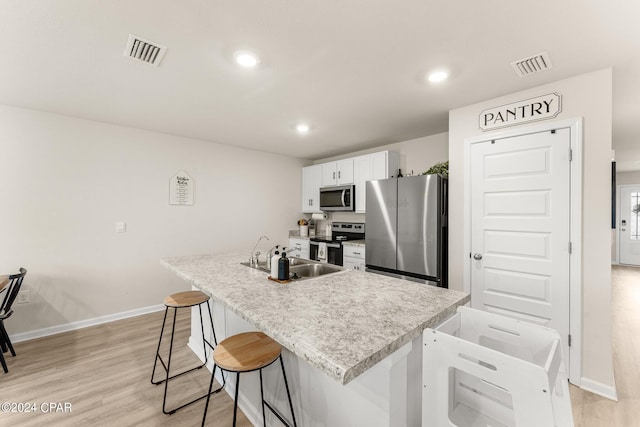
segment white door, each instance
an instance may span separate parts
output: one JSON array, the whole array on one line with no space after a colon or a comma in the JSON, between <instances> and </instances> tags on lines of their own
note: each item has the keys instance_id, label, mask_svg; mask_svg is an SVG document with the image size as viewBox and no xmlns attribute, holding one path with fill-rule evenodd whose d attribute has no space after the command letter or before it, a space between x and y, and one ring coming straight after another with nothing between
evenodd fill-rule
<instances>
[{"instance_id":1,"label":"white door","mask_svg":"<svg viewBox=\"0 0 640 427\"><path fill-rule=\"evenodd\" d=\"M619 225L620 229L619 234L619 244L620 254L619 261L621 264L636 265L640 265L640 185L636 186L622 186L620 189L620 220Z\"/></svg>"},{"instance_id":2,"label":"white door","mask_svg":"<svg viewBox=\"0 0 640 427\"><path fill-rule=\"evenodd\" d=\"M563 352L567 369L569 358L568 350L570 293L570 128L555 130L471 144L471 155L471 301L472 307L528 321L558 330L563 338Z\"/></svg>"}]
</instances>

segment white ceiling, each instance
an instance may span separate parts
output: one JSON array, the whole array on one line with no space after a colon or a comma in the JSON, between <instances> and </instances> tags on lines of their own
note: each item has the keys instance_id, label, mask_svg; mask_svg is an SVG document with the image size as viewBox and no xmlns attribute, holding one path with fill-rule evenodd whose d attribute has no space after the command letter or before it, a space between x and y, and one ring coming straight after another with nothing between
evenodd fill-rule
<instances>
[{"instance_id":1,"label":"white ceiling","mask_svg":"<svg viewBox=\"0 0 640 427\"><path fill-rule=\"evenodd\" d=\"M447 131L449 110L571 76L608 67L613 67L614 149L628 152L640 147L640 4L635 0L544 0L530 1L508 0L443 1L429 0L126 0L0 0L0 103L51 112L310 159L315 159ZM130 32L169 48L159 68L137 62L122 55ZM554 68L537 75L519 78L509 63L545 51L549 52ZM232 63L232 53L241 47L259 51L263 62L257 70L240 69ZM445 66L451 71L451 79L439 86L429 85L423 77L428 70ZM292 129L301 119L312 124L312 132L302 137ZM629 165L640 162L640 155L627 158Z\"/></svg>"}]
</instances>

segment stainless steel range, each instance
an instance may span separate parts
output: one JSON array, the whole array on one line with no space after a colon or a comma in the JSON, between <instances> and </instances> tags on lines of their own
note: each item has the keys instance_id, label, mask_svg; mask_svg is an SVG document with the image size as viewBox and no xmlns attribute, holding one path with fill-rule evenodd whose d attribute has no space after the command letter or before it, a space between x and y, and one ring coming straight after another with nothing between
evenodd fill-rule
<instances>
[{"instance_id":1,"label":"stainless steel range","mask_svg":"<svg viewBox=\"0 0 640 427\"><path fill-rule=\"evenodd\" d=\"M342 244L344 241L365 239L365 223L335 222L332 225L332 232L331 236L318 236L310 239L310 259L342 266L343 264L343 248Z\"/></svg>"}]
</instances>

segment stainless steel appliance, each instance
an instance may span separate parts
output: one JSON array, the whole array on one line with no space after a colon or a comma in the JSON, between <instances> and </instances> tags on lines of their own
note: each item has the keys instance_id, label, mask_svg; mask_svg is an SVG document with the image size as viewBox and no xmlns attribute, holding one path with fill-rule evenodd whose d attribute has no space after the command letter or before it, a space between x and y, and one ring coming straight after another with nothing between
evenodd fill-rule
<instances>
[{"instance_id":1,"label":"stainless steel appliance","mask_svg":"<svg viewBox=\"0 0 640 427\"><path fill-rule=\"evenodd\" d=\"M324 187L320 189L320 210L325 211L355 211L355 185L344 185L342 186Z\"/></svg>"},{"instance_id":2,"label":"stainless steel appliance","mask_svg":"<svg viewBox=\"0 0 640 427\"><path fill-rule=\"evenodd\" d=\"M366 185L366 251L365 256L367 271L385 273L426 282L442 287L448 287L447 278L447 238L447 179L437 175L423 175L411 177L368 181Z\"/></svg>"},{"instance_id":3,"label":"stainless steel appliance","mask_svg":"<svg viewBox=\"0 0 640 427\"><path fill-rule=\"evenodd\" d=\"M343 251L342 242L350 240L360 240L365 239L365 224L361 223L337 222L332 223L332 232L331 236L319 236L310 238L310 260L325 261L328 263L343 266Z\"/></svg>"}]
</instances>

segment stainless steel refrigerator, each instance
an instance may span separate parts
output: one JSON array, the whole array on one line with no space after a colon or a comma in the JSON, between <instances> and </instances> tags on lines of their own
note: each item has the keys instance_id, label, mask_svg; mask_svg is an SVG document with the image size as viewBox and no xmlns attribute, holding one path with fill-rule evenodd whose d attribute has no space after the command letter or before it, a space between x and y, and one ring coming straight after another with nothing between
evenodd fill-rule
<instances>
[{"instance_id":1,"label":"stainless steel refrigerator","mask_svg":"<svg viewBox=\"0 0 640 427\"><path fill-rule=\"evenodd\" d=\"M368 181L366 185L366 246L365 257L367 270L425 282L441 287L448 287L447 276L448 263L447 258L448 247L447 218L447 179L438 175L422 175L418 176Z\"/></svg>"}]
</instances>

